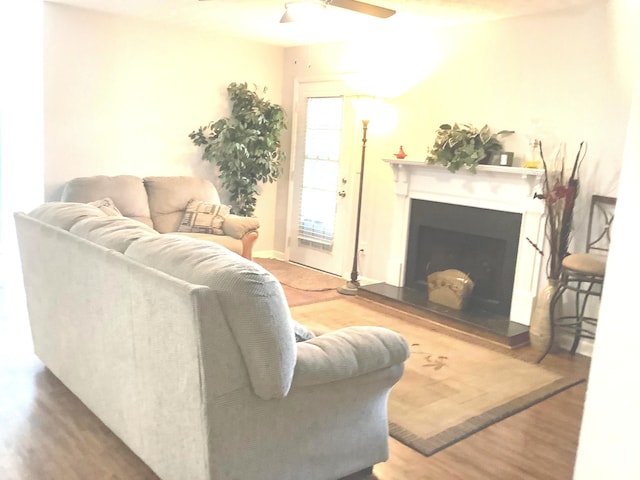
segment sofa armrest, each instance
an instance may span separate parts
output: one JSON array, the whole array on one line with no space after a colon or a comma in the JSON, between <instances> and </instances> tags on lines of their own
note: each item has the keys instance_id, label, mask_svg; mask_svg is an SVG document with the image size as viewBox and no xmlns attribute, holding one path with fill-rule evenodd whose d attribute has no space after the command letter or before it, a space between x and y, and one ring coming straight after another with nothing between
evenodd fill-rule
<instances>
[{"instance_id":1,"label":"sofa armrest","mask_svg":"<svg viewBox=\"0 0 640 480\"><path fill-rule=\"evenodd\" d=\"M377 371L404 362L409 356L409 346L402 336L391 330L379 327L358 326L345 328L327 333L297 344L297 360L294 372L293 385L300 387L333 382Z\"/></svg>"},{"instance_id":2,"label":"sofa armrest","mask_svg":"<svg viewBox=\"0 0 640 480\"><path fill-rule=\"evenodd\" d=\"M225 217L222 227L223 232L227 235L237 239L241 239L248 233L258 230L259 226L259 222L257 218L251 217L246 217L230 214Z\"/></svg>"}]
</instances>

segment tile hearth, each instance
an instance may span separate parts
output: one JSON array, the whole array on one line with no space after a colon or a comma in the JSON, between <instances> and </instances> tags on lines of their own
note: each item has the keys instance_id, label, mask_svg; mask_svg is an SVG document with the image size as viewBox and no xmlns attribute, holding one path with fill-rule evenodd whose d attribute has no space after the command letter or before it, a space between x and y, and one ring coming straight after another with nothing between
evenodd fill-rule
<instances>
[{"instance_id":1,"label":"tile hearth","mask_svg":"<svg viewBox=\"0 0 640 480\"><path fill-rule=\"evenodd\" d=\"M377 283L372 285L361 286L358 292L359 296L391 306L405 312L420 316L426 316L429 320L511 348L521 347L527 345L529 341L529 328L525 325L510 321L508 317L489 312L477 311L470 312L457 310L433 303L428 301L424 292L412 288L398 287L385 283Z\"/></svg>"}]
</instances>

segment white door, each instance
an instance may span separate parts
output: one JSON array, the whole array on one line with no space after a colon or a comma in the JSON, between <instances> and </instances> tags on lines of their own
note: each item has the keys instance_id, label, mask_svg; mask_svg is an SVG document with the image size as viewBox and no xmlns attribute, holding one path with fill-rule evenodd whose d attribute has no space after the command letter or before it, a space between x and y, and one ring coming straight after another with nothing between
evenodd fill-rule
<instances>
[{"instance_id":1,"label":"white door","mask_svg":"<svg viewBox=\"0 0 640 480\"><path fill-rule=\"evenodd\" d=\"M355 115L352 103L344 97L344 87L338 82L300 84L297 99L297 110L294 133L291 212L289 236L289 260L304 265L341 276L346 270L345 261L354 247L346 243L349 238L350 208L357 196L357 182L351 180L349 169L354 153Z\"/></svg>"}]
</instances>

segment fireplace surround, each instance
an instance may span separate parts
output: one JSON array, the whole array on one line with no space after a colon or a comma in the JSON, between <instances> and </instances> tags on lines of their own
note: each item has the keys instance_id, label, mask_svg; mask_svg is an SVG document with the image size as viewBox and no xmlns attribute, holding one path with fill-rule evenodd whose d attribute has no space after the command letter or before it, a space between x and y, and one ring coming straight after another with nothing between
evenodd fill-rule
<instances>
[{"instance_id":1,"label":"fireplace surround","mask_svg":"<svg viewBox=\"0 0 640 480\"><path fill-rule=\"evenodd\" d=\"M444 250L458 242L461 251L474 242L495 241L492 247L486 245L486 252L467 255L474 262L484 265L505 283L500 293L491 292L478 300L485 309L498 299L498 312L513 323L528 326L538 290L542 262L540 256L530 243L542 244L544 237L544 210L541 202L533 198L535 192L539 191L543 170L497 166L478 166L476 174L466 171L450 172L443 167L408 160L390 159L385 161L392 167L395 191L391 245L386 271L385 287L411 288L417 292L421 287L420 283L425 261L411 250L415 242L420 242L420 230L424 238L439 231L459 233L462 223L466 227L473 222L467 243L455 239L444 242ZM426 217L434 217L433 212L442 214L440 224L435 220L427 225L418 225L411 213L426 208ZM471 221L460 218L452 213L460 207L471 208L471 217L482 214L482 219ZM497 249L503 250L507 258L491 259L494 263L491 267L481 257L486 256L489 263L490 252ZM443 245L432 248L443 250Z\"/></svg>"}]
</instances>

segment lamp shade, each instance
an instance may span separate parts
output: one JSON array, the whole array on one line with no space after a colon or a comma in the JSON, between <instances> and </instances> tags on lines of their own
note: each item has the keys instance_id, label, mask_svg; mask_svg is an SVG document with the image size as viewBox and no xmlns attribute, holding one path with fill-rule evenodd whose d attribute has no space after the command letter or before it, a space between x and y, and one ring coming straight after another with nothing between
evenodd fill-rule
<instances>
[{"instance_id":1,"label":"lamp shade","mask_svg":"<svg viewBox=\"0 0 640 480\"><path fill-rule=\"evenodd\" d=\"M370 121L375 119L380 116L381 110L384 102L382 98L377 97L370 95L359 95L352 98L352 102L358 119Z\"/></svg>"}]
</instances>

